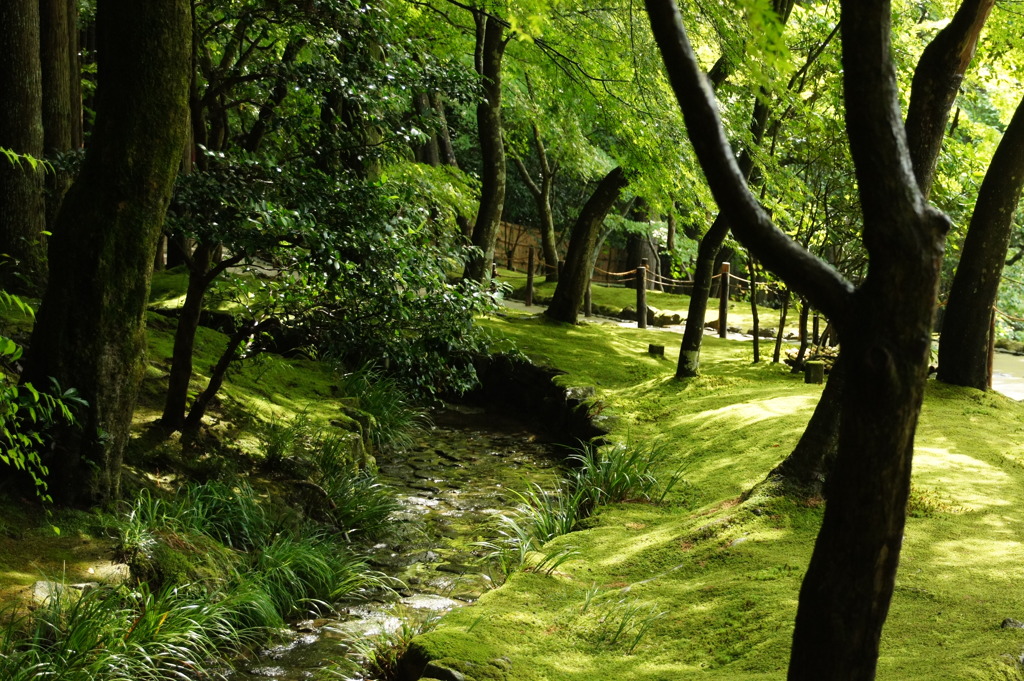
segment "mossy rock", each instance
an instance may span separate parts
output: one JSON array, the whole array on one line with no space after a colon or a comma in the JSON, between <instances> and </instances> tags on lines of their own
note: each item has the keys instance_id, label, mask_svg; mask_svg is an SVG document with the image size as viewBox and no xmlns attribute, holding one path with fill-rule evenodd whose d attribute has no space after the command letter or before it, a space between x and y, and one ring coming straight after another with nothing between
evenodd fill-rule
<instances>
[{"instance_id":1,"label":"mossy rock","mask_svg":"<svg viewBox=\"0 0 1024 681\"><path fill-rule=\"evenodd\" d=\"M436 675L439 669L453 670L469 681L505 681L510 678L511 664L490 647L480 644L478 638L467 632L450 629L438 629L415 638L399 662L397 678L403 681L415 681L422 678L444 678Z\"/></svg>"},{"instance_id":2,"label":"mossy rock","mask_svg":"<svg viewBox=\"0 0 1024 681\"><path fill-rule=\"evenodd\" d=\"M155 534L153 546L147 551L135 551L123 557L129 568L132 581L139 583L146 582L154 591L166 585L198 583L213 584L220 582L237 567L239 560L237 553L204 535L164 530Z\"/></svg>"}]
</instances>

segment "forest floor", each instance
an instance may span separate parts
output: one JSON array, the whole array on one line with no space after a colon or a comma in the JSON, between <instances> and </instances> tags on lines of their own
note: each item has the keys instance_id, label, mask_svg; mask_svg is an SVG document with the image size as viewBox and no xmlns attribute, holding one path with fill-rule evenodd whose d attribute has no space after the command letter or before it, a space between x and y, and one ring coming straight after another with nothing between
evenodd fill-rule
<instances>
[{"instance_id":1,"label":"forest floor","mask_svg":"<svg viewBox=\"0 0 1024 681\"><path fill-rule=\"evenodd\" d=\"M604 508L580 530L553 540L543 552L571 547L579 553L552 573L524 570L471 607L447 615L438 628L416 640L415 648L425 655L472 671L499 657L509 660L516 681L563 681L605 678L651 681L674 679L775 679L784 678L799 588L822 514L824 499L790 498L763 482L768 472L793 448L821 392L779 364L751 364L749 344L705 338L701 377L682 382L673 379L676 349L668 332L592 324L572 327L511 311L485 324L494 335L508 338L535 361L565 370L564 384L595 387L604 414L613 416L615 439L654 443L671 453L663 466L666 477L680 469L684 478L661 503L623 503ZM912 495L897 588L882 642L878 679L1021 679L1024 630L1002 626L1005 619L1024 620L1024 544L1024 406L997 394L954 388L930 381L918 434ZM665 344L668 356L661 360L646 353L649 342Z\"/></svg>"},{"instance_id":2,"label":"forest floor","mask_svg":"<svg viewBox=\"0 0 1024 681\"><path fill-rule=\"evenodd\" d=\"M415 644L428 656L499 672L490 662L499 659L509 668L496 677L518 681L581 681L604 677L628 681L783 679L798 593L825 503L821 498L794 499L763 483L768 472L793 448L822 390L780 364L752 363L750 344L705 336L700 377L683 382L673 379L679 340L671 331L592 323L569 327L528 313L511 309L480 324L539 363L566 371L560 382L596 389L594 409L611 418L614 440L650 443L668 453L661 472L667 479L678 472L682 479L661 502L625 503L605 507L579 530L554 540L544 552L572 547L577 554L550 573L524 570L471 606L451 613ZM1023 679L1024 629L1000 626L1008 618L1024 622L1024 406L998 395L929 383L918 435L912 496L896 593L882 641L879 679ZM260 428L298 418L330 419L335 403L330 370L318 362L270 357L233 372L209 419L212 442L229 443L236 456L211 455L183 461L176 441L150 439L148 426L157 416L168 364L174 321L150 314L150 358L130 457L129 484L172 485L176 474L211 479L252 464ZM8 503L0 521L0 602L20 601L36 580L97 581L122 569L110 563L111 543L88 514L60 513L40 519L28 504ZM197 344L197 390L226 340L224 335L201 328ZM666 358L655 358L646 352L651 342L666 346Z\"/></svg>"}]
</instances>

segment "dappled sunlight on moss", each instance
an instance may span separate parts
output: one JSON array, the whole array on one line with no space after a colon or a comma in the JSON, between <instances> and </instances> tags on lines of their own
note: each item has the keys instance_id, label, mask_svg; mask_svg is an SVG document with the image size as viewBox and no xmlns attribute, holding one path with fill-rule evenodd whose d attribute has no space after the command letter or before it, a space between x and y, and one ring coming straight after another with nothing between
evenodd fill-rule
<instances>
[{"instance_id":1,"label":"dappled sunlight on moss","mask_svg":"<svg viewBox=\"0 0 1024 681\"><path fill-rule=\"evenodd\" d=\"M917 447L914 453L915 479L926 481L928 485L940 487L942 495L952 500L956 504L971 510L1010 505L1019 501L1005 498L1006 486L1013 481L1007 473L985 462L970 456L954 453L947 449L927 447Z\"/></svg>"}]
</instances>

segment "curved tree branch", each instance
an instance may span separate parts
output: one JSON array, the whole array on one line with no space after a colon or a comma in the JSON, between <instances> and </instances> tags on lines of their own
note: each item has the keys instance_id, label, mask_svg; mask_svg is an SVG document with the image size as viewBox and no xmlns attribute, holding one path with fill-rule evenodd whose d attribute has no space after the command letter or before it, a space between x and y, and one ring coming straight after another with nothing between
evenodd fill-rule
<instances>
[{"instance_id":1,"label":"curved tree branch","mask_svg":"<svg viewBox=\"0 0 1024 681\"><path fill-rule=\"evenodd\" d=\"M663 55L667 73L685 119L691 141L717 203L739 240L758 255L766 267L777 274L832 319L841 320L847 315L853 292L853 286L830 266L806 250L777 228L749 190L726 137L712 92L694 54L674 0L645 0L653 32Z\"/></svg>"}]
</instances>

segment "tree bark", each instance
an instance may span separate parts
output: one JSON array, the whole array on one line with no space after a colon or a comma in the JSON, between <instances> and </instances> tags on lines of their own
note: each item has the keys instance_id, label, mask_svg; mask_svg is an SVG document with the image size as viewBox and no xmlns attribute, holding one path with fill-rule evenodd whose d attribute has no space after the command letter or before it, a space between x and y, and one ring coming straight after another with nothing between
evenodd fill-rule
<instances>
[{"instance_id":1,"label":"tree bark","mask_svg":"<svg viewBox=\"0 0 1024 681\"><path fill-rule=\"evenodd\" d=\"M41 160L44 150L44 134L42 122L42 86L40 56L40 20L38 0L4 0L0 5L0 55L0 90L5 100L0 109L0 147ZM9 257L0 260L0 288L25 294L38 294L45 282L46 272L45 246L43 240L44 222L43 167L34 168L26 161L11 163L0 157L0 253Z\"/></svg>"},{"instance_id":2,"label":"tree bark","mask_svg":"<svg viewBox=\"0 0 1024 681\"><path fill-rule=\"evenodd\" d=\"M740 241L836 324L843 338L847 369L839 436L839 452L830 484L830 498L800 596L789 671L789 679L873 680L879 640L892 596L905 519L914 436L926 379L932 318L949 220L926 204L914 177L899 107L898 89L890 55L890 4L884 0L842 0L841 13L846 123L863 211L865 245L870 257L869 273L858 290L776 228L752 195L727 143L714 99L701 72L672 0L647 0L651 23L695 150L716 200Z\"/></svg>"},{"instance_id":3,"label":"tree bark","mask_svg":"<svg viewBox=\"0 0 1024 681\"><path fill-rule=\"evenodd\" d=\"M190 17L188 0L101 0L98 6L99 79L95 127L82 171L67 195L59 213L50 246L52 273L32 335L31 354L23 379L42 386L51 375L64 387L76 387L89 404L79 430L64 434L48 461L54 500L64 504L119 496L121 462L145 360L145 310L156 245L185 139L190 68Z\"/></svg>"},{"instance_id":4,"label":"tree bark","mask_svg":"<svg viewBox=\"0 0 1024 681\"><path fill-rule=\"evenodd\" d=\"M622 167L616 167L603 178L582 209L572 229L563 271L545 314L552 319L575 325L591 273L594 248L600 227L608 213L628 183Z\"/></svg>"},{"instance_id":5,"label":"tree bark","mask_svg":"<svg viewBox=\"0 0 1024 681\"><path fill-rule=\"evenodd\" d=\"M939 349L938 379L946 383L972 387L982 390L988 390L988 353L992 342L990 318L996 299L1013 225L1013 220L1024 185L1024 100L1018 107L998 146L981 185L973 214L947 301Z\"/></svg>"},{"instance_id":6,"label":"tree bark","mask_svg":"<svg viewBox=\"0 0 1024 681\"><path fill-rule=\"evenodd\" d=\"M77 30L68 0L40 0L40 44L42 87L42 113L44 136L44 152L47 160L73 149L73 118L76 108L73 101L73 82L79 78L77 58ZM66 172L56 171L47 174L46 223L51 229L59 205L72 180Z\"/></svg>"},{"instance_id":7,"label":"tree bark","mask_svg":"<svg viewBox=\"0 0 1024 681\"><path fill-rule=\"evenodd\" d=\"M553 213L550 199L556 170L549 161L537 123L532 123L533 135L541 172L541 180L539 186L530 175L524 163L518 158L513 160L523 180L534 199L541 225L541 243L546 272L545 282L558 282L558 256Z\"/></svg>"},{"instance_id":8,"label":"tree bark","mask_svg":"<svg viewBox=\"0 0 1024 681\"><path fill-rule=\"evenodd\" d=\"M919 187L927 200L928 197L950 110L960 88L965 72L973 58L981 31L995 4L995 0L964 0L949 24L940 31L924 50L915 70L905 126L911 159Z\"/></svg>"},{"instance_id":9,"label":"tree bark","mask_svg":"<svg viewBox=\"0 0 1024 681\"><path fill-rule=\"evenodd\" d=\"M472 243L476 250L468 259L464 274L465 279L482 282L490 275L494 254L495 241L504 204L506 176L506 164L501 115L501 63L506 43L503 25L495 18L478 10L475 14L477 28L478 72L482 79L483 97L477 106L477 121L482 160L481 177L481 201L473 228Z\"/></svg>"},{"instance_id":10,"label":"tree bark","mask_svg":"<svg viewBox=\"0 0 1024 681\"><path fill-rule=\"evenodd\" d=\"M918 186L926 200L929 194L949 112L973 55L980 32L994 4L994 0L965 0L949 23L926 47L915 71L905 127L910 157ZM824 391L807 428L816 432L806 432L791 455L804 460L815 451L823 459L813 466L802 463L791 466L784 463L778 468L784 471L806 471L814 468L825 472L829 469L826 460L835 459L837 440L831 435L839 431L840 406L842 382L834 389ZM833 449L808 450L819 445L830 445ZM794 483L803 484L803 480L795 479Z\"/></svg>"}]
</instances>

